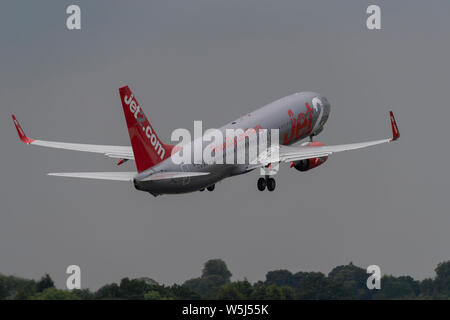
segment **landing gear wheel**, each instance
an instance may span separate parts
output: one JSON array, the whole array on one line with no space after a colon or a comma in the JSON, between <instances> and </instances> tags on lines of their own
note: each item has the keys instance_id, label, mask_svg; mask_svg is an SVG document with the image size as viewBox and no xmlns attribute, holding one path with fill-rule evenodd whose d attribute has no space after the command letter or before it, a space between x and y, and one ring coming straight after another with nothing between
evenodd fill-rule
<instances>
[{"instance_id":1,"label":"landing gear wheel","mask_svg":"<svg viewBox=\"0 0 450 320\"><path fill-rule=\"evenodd\" d=\"M215 185L214 184L208 187L207 188L208 191L213 191L215 189Z\"/></svg>"},{"instance_id":2,"label":"landing gear wheel","mask_svg":"<svg viewBox=\"0 0 450 320\"><path fill-rule=\"evenodd\" d=\"M276 183L274 178L268 178L267 181L267 187L268 191L274 191L276 186Z\"/></svg>"},{"instance_id":3,"label":"landing gear wheel","mask_svg":"<svg viewBox=\"0 0 450 320\"><path fill-rule=\"evenodd\" d=\"M259 178L257 182L257 187L259 191L264 191L266 187L267 184L266 179L262 178Z\"/></svg>"},{"instance_id":4,"label":"landing gear wheel","mask_svg":"<svg viewBox=\"0 0 450 320\"><path fill-rule=\"evenodd\" d=\"M202 192L206 189L204 188L202 188L198 191Z\"/></svg>"}]
</instances>

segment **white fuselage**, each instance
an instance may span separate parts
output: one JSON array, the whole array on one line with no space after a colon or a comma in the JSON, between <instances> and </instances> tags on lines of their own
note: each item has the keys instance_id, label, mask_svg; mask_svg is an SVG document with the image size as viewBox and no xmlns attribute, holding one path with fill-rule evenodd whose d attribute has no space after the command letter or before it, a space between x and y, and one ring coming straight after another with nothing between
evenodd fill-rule
<instances>
[{"instance_id":1,"label":"white fuselage","mask_svg":"<svg viewBox=\"0 0 450 320\"><path fill-rule=\"evenodd\" d=\"M324 96L313 92L301 92L282 98L237 119L219 129L225 135L225 129L240 129L245 130L249 128L260 129L279 129L279 143L285 145L292 144L310 136L314 136L320 133L329 116L330 110L330 104ZM140 173L135 177L134 182L136 189L148 192L154 195L185 193L199 190L214 184L223 179L231 176L245 173L255 169L250 165L247 157L245 163L238 164L210 163L203 161L199 163L186 163L178 164L170 157L155 166ZM209 172L209 175L152 181L142 181L153 173L165 171L170 172L178 172L182 171L191 172ZM233 144L224 149L224 157L226 152L238 153L240 144ZM183 148L183 152L194 152L190 146L188 150ZM210 143L202 142L202 149ZM192 146L194 141L186 145Z\"/></svg>"}]
</instances>

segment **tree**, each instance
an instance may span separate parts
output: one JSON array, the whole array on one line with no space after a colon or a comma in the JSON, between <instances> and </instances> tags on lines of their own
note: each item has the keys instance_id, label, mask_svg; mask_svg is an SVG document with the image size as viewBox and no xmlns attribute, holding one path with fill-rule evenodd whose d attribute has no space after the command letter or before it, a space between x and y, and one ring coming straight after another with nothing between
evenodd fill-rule
<instances>
[{"instance_id":1,"label":"tree","mask_svg":"<svg viewBox=\"0 0 450 320\"><path fill-rule=\"evenodd\" d=\"M437 292L440 296L440 298L447 299L450 297L450 261L446 261L446 262L439 263L435 270L436 274L435 281L435 288Z\"/></svg>"},{"instance_id":2,"label":"tree","mask_svg":"<svg viewBox=\"0 0 450 320\"><path fill-rule=\"evenodd\" d=\"M93 300L94 298L94 294L88 289L73 289L71 292L72 294L76 296L81 300Z\"/></svg>"},{"instance_id":3,"label":"tree","mask_svg":"<svg viewBox=\"0 0 450 320\"><path fill-rule=\"evenodd\" d=\"M299 272L294 275L294 280L297 285L298 289L295 290L297 299L317 300L322 299L332 299L331 291L331 287L329 279L325 277L324 273L316 272Z\"/></svg>"},{"instance_id":4,"label":"tree","mask_svg":"<svg viewBox=\"0 0 450 320\"><path fill-rule=\"evenodd\" d=\"M206 276L216 275L222 277L225 281L226 282L230 281L230 279L232 275L230 271L228 269L224 261L220 259L213 259L206 262L202 271L202 277L208 277Z\"/></svg>"},{"instance_id":5,"label":"tree","mask_svg":"<svg viewBox=\"0 0 450 320\"><path fill-rule=\"evenodd\" d=\"M214 259L206 262L202 271L202 276L198 278L191 279L186 281L183 285L185 287L204 297L212 298L218 288L227 283L230 282L231 274L226 265L225 262L219 259Z\"/></svg>"},{"instance_id":6,"label":"tree","mask_svg":"<svg viewBox=\"0 0 450 320\"><path fill-rule=\"evenodd\" d=\"M42 292L46 289L50 288L54 288L54 283L49 274L47 274L39 280L36 285L37 292Z\"/></svg>"},{"instance_id":7,"label":"tree","mask_svg":"<svg viewBox=\"0 0 450 320\"><path fill-rule=\"evenodd\" d=\"M419 285L419 290L420 294L419 298L422 299L432 299L434 296L435 285L433 279L428 278L423 280L422 280Z\"/></svg>"},{"instance_id":8,"label":"tree","mask_svg":"<svg viewBox=\"0 0 450 320\"><path fill-rule=\"evenodd\" d=\"M331 289L332 294L334 299L371 299L372 292L368 289L366 284L368 276L365 269L356 266L351 263L350 264L336 267L327 275L330 281Z\"/></svg>"},{"instance_id":9,"label":"tree","mask_svg":"<svg viewBox=\"0 0 450 320\"><path fill-rule=\"evenodd\" d=\"M246 298L236 287L233 283L227 283L219 288L216 294L216 299L223 300L242 300Z\"/></svg>"},{"instance_id":10,"label":"tree","mask_svg":"<svg viewBox=\"0 0 450 320\"><path fill-rule=\"evenodd\" d=\"M120 291L120 287L115 283L111 284L109 284L105 285L99 289L97 291L94 296L95 296L95 299L109 300L113 300L120 299L121 296Z\"/></svg>"},{"instance_id":11,"label":"tree","mask_svg":"<svg viewBox=\"0 0 450 320\"><path fill-rule=\"evenodd\" d=\"M195 292L203 297L207 297L212 298L216 290L220 287L227 283L221 276L215 275L211 275L207 276L203 276L199 278L196 278L188 280L183 284L183 286Z\"/></svg>"},{"instance_id":12,"label":"tree","mask_svg":"<svg viewBox=\"0 0 450 320\"><path fill-rule=\"evenodd\" d=\"M144 299L147 300L161 300L161 296L158 291L151 290L144 294Z\"/></svg>"},{"instance_id":13,"label":"tree","mask_svg":"<svg viewBox=\"0 0 450 320\"><path fill-rule=\"evenodd\" d=\"M29 299L34 300L81 300L79 299L81 298L69 291L64 290L60 290L53 287L50 287L36 294Z\"/></svg>"},{"instance_id":14,"label":"tree","mask_svg":"<svg viewBox=\"0 0 450 320\"><path fill-rule=\"evenodd\" d=\"M251 284L246 280L242 281L239 281L227 283L218 289L215 297L216 299L225 300L241 300L250 298L253 290Z\"/></svg>"},{"instance_id":15,"label":"tree","mask_svg":"<svg viewBox=\"0 0 450 320\"><path fill-rule=\"evenodd\" d=\"M28 281L30 282L25 282L20 284L17 288L17 292L13 298L16 300L27 300L36 293L36 285L35 281Z\"/></svg>"},{"instance_id":16,"label":"tree","mask_svg":"<svg viewBox=\"0 0 450 320\"><path fill-rule=\"evenodd\" d=\"M276 271L271 271L266 274L266 279L265 283L269 285L274 284L278 286L288 286L295 287L293 275L290 271L286 270L274 270Z\"/></svg>"},{"instance_id":17,"label":"tree","mask_svg":"<svg viewBox=\"0 0 450 320\"><path fill-rule=\"evenodd\" d=\"M0 300L5 300L8 295L8 290L7 290L5 281L2 276L2 278L0 278Z\"/></svg>"},{"instance_id":18,"label":"tree","mask_svg":"<svg viewBox=\"0 0 450 320\"><path fill-rule=\"evenodd\" d=\"M294 289L288 286L282 286L281 289L281 295L283 300L294 300L295 298L295 293Z\"/></svg>"},{"instance_id":19,"label":"tree","mask_svg":"<svg viewBox=\"0 0 450 320\"><path fill-rule=\"evenodd\" d=\"M125 299L140 300L144 299L144 294L150 290L151 286L152 285L148 285L145 281L136 279L123 278L121 281L120 286L120 297Z\"/></svg>"},{"instance_id":20,"label":"tree","mask_svg":"<svg viewBox=\"0 0 450 320\"><path fill-rule=\"evenodd\" d=\"M201 296L188 288L180 285L174 284L173 286L169 288L172 295L176 297L177 299L186 300L196 300L201 299Z\"/></svg>"},{"instance_id":21,"label":"tree","mask_svg":"<svg viewBox=\"0 0 450 320\"><path fill-rule=\"evenodd\" d=\"M292 287L286 286L278 286L274 284L268 285L261 283L263 282L259 282L254 285L252 293L249 299L268 300L291 300L295 299L295 291Z\"/></svg>"},{"instance_id":22,"label":"tree","mask_svg":"<svg viewBox=\"0 0 450 320\"><path fill-rule=\"evenodd\" d=\"M200 277L188 280L182 285L175 284L171 286L160 285L155 281L149 278L141 278L135 279L123 278L119 284L114 283L105 285L93 293L87 289L70 291L55 289L52 278L47 274L38 281L24 279L16 276L4 276L0 274L0 299L66 300L113 299L137 299L160 300L185 299L221 299L225 300L256 299L262 300L267 299L285 300L292 299L450 299L450 261L440 263L436 268L436 277L432 279L426 279L418 281L409 276L384 276L381 280L381 290L368 290L366 286L367 276L365 269L350 264L336 267L326 276L319 272L298 272L294 274L287 270L275 270L267 273L265 281L259 281L253 284L246 280L230 282L231 274L224 261L218 259L206 261Z\"/></svg>"},{"instance_id":23,"label":"tree","mask_svg":"<svg viewBox=\"0 0 450 320\"><path fill-rule=\"evenodd\" d=\"M373 299L384 299L382 300L391 299L414 299L416 296L416 291L418 287L418 282L407 276L396 277L392 276L383 276L381 280L381 290L377 290L373 295Z\"/></svg>"},{"instance_id":24,"label":"tree","mask_svg":"<svg viewBox=\"0 0 450 320\"><path fill-rule=\"evenodd\" d=\"M258 300L262 300L266 299L266 288L267 286L261 281L259 281L255 284L254 284L252 293L250 299Z\"/></svg>"},{"instance_id":25,"label":"tree","mask_svg":"<svg viewBox=\"0 0 450 320\"><path fill-rule=\"evenodd\" d=\"M4 276L0 275L0 281L4 285L0 285L6 292L6 297L3 298L8 299L25 300L36 293L36 282L33 280L24 279L19 277L13 276ZM1 292L1 287L0 290Z\"/></svg>"}]
</instances>

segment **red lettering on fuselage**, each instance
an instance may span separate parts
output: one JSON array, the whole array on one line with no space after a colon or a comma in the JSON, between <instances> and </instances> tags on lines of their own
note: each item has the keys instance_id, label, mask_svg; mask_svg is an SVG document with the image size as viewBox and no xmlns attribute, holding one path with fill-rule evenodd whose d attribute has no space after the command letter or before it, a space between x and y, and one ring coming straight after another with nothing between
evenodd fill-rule
<instances>
[{"instance_id":1,"label":"red lettering on fuselage","mask_svg":"<svg viewBox=\"0 0 450 320\"><path fill-rule=\"evenodd\" d=\"M311 132L312 128L312 122L313 110L310 106L308 102L305 103L306 109L306 113L299 112L296 120L294 113L291 109L288 110L288 114L290 118L291 122L291 130L290 134L286 132L284 136L283 144L288 144L295 139L296 140L300 139L306 136Z\"/></svg>"},{"instance_id":2,"label":"red lettering on fuselage","mask_svg":"<svg viewBox=\"0 0 450 320\"><path fill-rule=\"evenodd\" d=\"M263 129L261 125L257 125L253 128L249 128L251 129L246 128L243 133L240 134L232 139L229 137L225 137L225 141L221 145L215 146L212 147L212 152L216 152L216 150L220 150L223 151L232 146L237 146L238 141L241 141L247 137L248 137L255 134L259 131Z\"/></svg>"}]
</instances>

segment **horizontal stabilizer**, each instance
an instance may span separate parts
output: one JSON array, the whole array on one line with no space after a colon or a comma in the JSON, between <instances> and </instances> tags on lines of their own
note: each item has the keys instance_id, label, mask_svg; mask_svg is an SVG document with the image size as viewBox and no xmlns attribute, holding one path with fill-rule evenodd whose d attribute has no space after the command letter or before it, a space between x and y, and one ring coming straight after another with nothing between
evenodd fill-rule
<instances>
[{"instance_id":1,"label":"horizontal stabilizer","mask_svg":"<svg viewBox=\"0 0 450 320\"><path fill-rule=\"evenodd\" d=\"M64 173L48 173L48 175L53 176L71 177L78 178L95 179L104 180L127 181L132 181L137 172L66 172Z\"/></svg>"}]
</instances>

